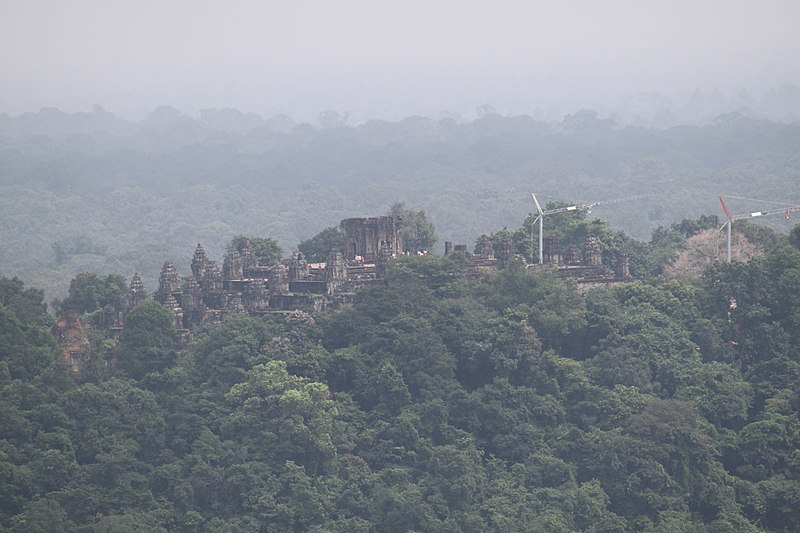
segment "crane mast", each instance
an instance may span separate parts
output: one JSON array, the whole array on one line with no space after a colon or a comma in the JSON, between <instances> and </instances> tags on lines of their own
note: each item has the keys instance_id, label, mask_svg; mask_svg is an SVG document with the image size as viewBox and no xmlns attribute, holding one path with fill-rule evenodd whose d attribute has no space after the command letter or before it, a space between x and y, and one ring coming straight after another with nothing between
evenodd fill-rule
<instances>
[{"instance_id":1,"label":"crane mast","mask_svg":"<svg viewBox=\"0 0 800 533\"><path fill-rule=\"evenodd\" d=\"M719 199L725 213L727 220L726 224L727 228L727 262L730 263L731 261L731 235L732 217L723 200L722 196L720 194Z\"/></svg>"},{"instance_id":2,"label":"crane mast","mask_svg":"<svg viewBox=\"0 0 800 533\"><path fill-rule=\"evenodd\" d=\"M538 212L538 216L534 223L539 222L539 235L538 258L538 262L540 265L543 264L543 217L544 213L535 195L535 193L531 193L536 207Z\"/></svg>"},{"instance_id":3,"label":"crane mast","mask_svg":"<svg viewBox=\"0 0 800 533\"><path fill-rule=\"evenodd\" d=\"M537 217L532 224L539 223L538 263L543 265L543 228L544 216L554 214L573 211L583 210L590 212L595 206L619 203L647 197L657 196L653 194L645 194L609 200L578 204L546 210L543 210L535 194L531 193L534 202L538 213ZM531 225L531 233L533 230L533 225ZM532 234L531 241L533 241Z\"/></svg>"}]
</instances>

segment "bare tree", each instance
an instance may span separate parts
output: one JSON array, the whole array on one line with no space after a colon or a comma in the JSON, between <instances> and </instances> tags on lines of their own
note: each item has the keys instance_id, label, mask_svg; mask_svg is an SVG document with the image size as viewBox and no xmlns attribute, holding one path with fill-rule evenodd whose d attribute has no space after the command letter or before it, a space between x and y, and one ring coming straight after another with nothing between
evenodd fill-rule
<instances>
[{"instance_id":1,"label":"bare tree","mask_svg":"<svg viewBox=\"0 0 800 533\"><path fill-rule=\"evenodd\" d=\"M664 267L664 275L669 278L688 277L697 277L712 263L725 260L725 248L724 235L715 229L707 229L697 233L686 240L685 247L673 262ZM734 234L731 247L733 259L739 261L747 261L759 253L759 249L740 234Z\"/></svg>"}]
</instances>

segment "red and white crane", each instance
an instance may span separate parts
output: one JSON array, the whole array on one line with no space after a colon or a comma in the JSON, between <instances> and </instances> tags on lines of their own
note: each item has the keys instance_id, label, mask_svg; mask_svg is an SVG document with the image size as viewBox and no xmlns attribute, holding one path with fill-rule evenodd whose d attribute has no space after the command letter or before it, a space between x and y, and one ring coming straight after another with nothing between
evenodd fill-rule
<instances>
[{"instance_id":1,"label":"red and white crane","mask_svg":"<svg viewBox=\"0 0 800 533\"><path fill-rule=\"evenodd\" d=\"M785 214L786 219L790 220L790 213L800 211L800 205L786 207L769 211L759 211L735 215L731 215L721 195L720 194L719 199L726 216L726 221L721 228L727 226L727 262L731 263L731 244L732 222L736 220L741 220L777 214Z\"/></svg>"}]
</instances>

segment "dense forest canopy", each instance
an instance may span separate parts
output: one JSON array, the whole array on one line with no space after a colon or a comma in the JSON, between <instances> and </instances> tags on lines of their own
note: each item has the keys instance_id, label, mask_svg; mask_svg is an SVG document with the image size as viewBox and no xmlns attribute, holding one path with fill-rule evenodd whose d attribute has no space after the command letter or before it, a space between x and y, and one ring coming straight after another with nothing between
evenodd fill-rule
<instances>
[{"instance_id":1,"label":"dense forest canopy","mask_svg":"<svg viewBox=\"0 0 800 533\"><path fill-rule=\"evenodd\" d=\"M297 123L285 115L267 118L234 110L207 110L195 118L168 107L158 108L142 121L129 123L97 107L90 113L67 114L51 108L14 117L0 115L0 245L0 275L17 276L46 291L49 299L65 297L70 280L81 272L130 275L138 270L147 287L154 287L163 260L186 266L196 243L201 242L212 257L220 257L233 237L246 234L272 240L287 254L325 228L336 227L343 218L384 214L398 201L424 212L437 229L439 250L444 241L471 244L478 235L506 226L514 229L533 209L531 190L547 200L595 201L652 193L658 196L595 208L595 213L638 239L649 240L654 229L706 213L722 215L716 193L796 204L800 173L800 125L756 119L737 113L722 115L704 125L657 129L618 125L589 111L576 112L553 124L524 116L502 116L488 111L472 122L412 117L397 122L373 121L351 127L338 122L326 128ZM731 199L734 212L761 210L775 205Z\"/></svg>"},{"instance_id":2,"label":"dense forest canopy","mask_svg":"<svg viewBox=\"0 0 800 533\"><path fill-rule=\"evenodd\" d=\"M79 372L69 371L41 292L16 279L0 278L0 527L12 531L340 531L734 532L793 532L800 529L797 495L800 491L800 254L797 224L788 239L773 234L750 261L713 262L698 276L638 280L582 292L550 268L528 267L523 260L511 260L504 269L467 282L465 255L401 257L389 263L386 284L359 291L352 304L325 315L298 311L256 317L241 315L198 331L189 346L176 345L172 314L151 300L130 310L118 342L87 326L88 359ZM96 306L115 299L117 277L87 273L75 279L61 307L80 313L89 325ZM687 242L710 222L703 218L676 223L662 231L661 242ZM612 231L620 242L630 238Z\"/></svg>"},{"instance_id":3,"label":"dense forest canopy","mask_svg":"<svg viewBox=\"0 0 800 533\"><path fill-rule=\"evenodd\" d=\"M800 1L571 2L446 0L375 1L77 2L0 0L0 533L800 533L800 31Z\"/></svg>"},{"instance_id":4,"label":"dense forest canopy","mask_svg":"<svg viewBox=\"0 0 800 533\"><path fill-rule=\"evenodd\" d=\"M584 111L553 124L487 112L473 122L419 118L348 126L331 114L322 128L230 110L209 110L196 119L164 106L140 122L125 122L102 110L70 115L51 109L14 118L0 115L0 369L0 529L11 531L293 531L792 532L800 530L800 394L800 227L791 216L774 218L770 226L734 222L733 263L724 262L723 216L714 193L726 193L734 213L797 204L799 126L728 114L704 125L653 129L621 126ZM185 274L198 241L215 257L250 246L265 266L299 249L314 263L345 244L340 219L393 214L405 220L408 250L440 249L444 240L507 251L504 269L474 278L465 254L406 256L389 262L386 283L359 291L350 304L323 314L301 311L235 317L193 330L191 343L176 335L174 314L151 299L129 309L128 280L138 270L151 292L165 259ZM553 269L528 266L538 254L531 190L551 209L581 202L640 196L633 200L547 216L544 235L566 248L594 240L605 265L625 256L633 279L614 286L585 290ZM105 313L125 313L121 332L108 330Z\"/></svg>"}]
</instances>

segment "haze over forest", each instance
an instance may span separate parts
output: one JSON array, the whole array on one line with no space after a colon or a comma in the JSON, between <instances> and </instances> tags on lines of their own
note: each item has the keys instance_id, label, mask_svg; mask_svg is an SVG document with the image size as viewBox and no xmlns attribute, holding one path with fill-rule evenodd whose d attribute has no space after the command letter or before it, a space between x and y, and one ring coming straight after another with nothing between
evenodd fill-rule
<instances>
[{"instance_id":1,"label":"haze over forest","mask_svg":"<svg viewBox=\"0 0 800 533\"><path fill-rule=\"evenodd\" d=\"M597 212L622 229L645 241L655 227L718 210L715 193L779 202L775 204L741 201L733 207L742 211L798 203L798 119L800 115L800 38L794 27L800 8L795 2L615 2L612 7L589 1L551 2L410 2L394 5L364 1L279 3L236 1L222 7L211 2L55 2L38 0L0 4L0 185L3 189L1 273L21 276L55 296L63 296L68 280L83 269L130 274L137 269L152 286L163 259L183 263L198 240L218 256L233 234L252 233L276 239L288 254L299 242L346 217L381 214L396 200L426 211L444 240L472 243L479 234L518 226L532 208L529 194L533 189L550 200L589 201L669 191L668 195Z\"/></svg>"},{"instance_id":2,"label":"haze over forest","mask_svg":"<svg viewBox=\"0 0 800 533\"><path fill-rule=\"evenodd\" d=\"M350 0L332 3L308 0L287 3L238 0L227 3L147 0L140 2L13 0L0 4L0 111L13 115L50 106L69 112L89 110L95 103L124 118L139 120L158 105L170 105L195 116L201 109L233 107L267 116L285 113L300 122L316 120L318 112L330 109L348 113L353 124L377 118L396 120L411 116L475 118L478 107L490 105L500 114L526 114L543 120L559 120L565 115L588 107L621 123L667 126L683 122L696 123L723 112L748 109L761 116L782 120L799 117L800 39L794 23L800 18L800 6L791 0L672 2L622 0L610 4L583 0L534 2L504 1L492 2L439 0L393 3Z\"/></svg>"}]
</instances>

